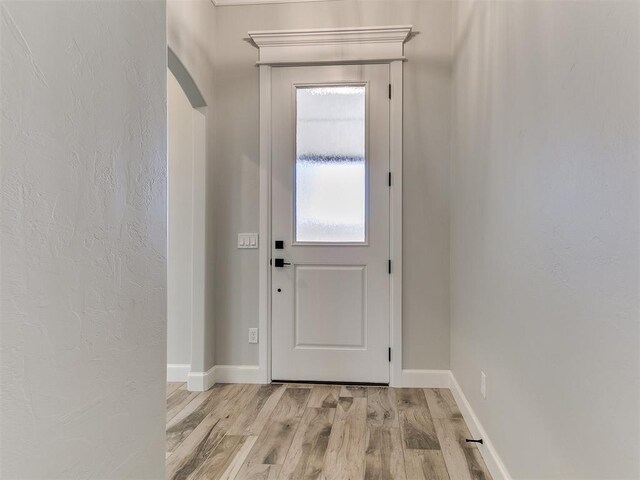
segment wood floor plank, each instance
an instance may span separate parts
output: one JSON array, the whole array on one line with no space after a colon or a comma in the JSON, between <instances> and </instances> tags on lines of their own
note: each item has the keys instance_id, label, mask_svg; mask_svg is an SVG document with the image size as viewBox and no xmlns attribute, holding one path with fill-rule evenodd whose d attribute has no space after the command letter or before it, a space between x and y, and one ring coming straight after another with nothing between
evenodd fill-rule
<instances>
[{"instance_id":1,"label":"wood floor plank","mask_svg":"<svg viewBox=\"0 0 640 480\"><path fill-rule=\"evenodd\" d=\"M482 457L478 448L466 448L463 450L466 458L468 468L472 479L477 480L491 480L491 476Z\"/></svg>"},{"instance_id":2,"label":"wood floor plank","mask_svg":"<svg viewBox=\"0 0 640 480\"><path fill-rule=\"evenodd\" d=\"M267 423L260 433L256 442L247 459L247 463L282 465L292 441L296 430L305 409L310 393L310 389L296 388L287 388L277 405Z\"/></svg>"},{"instance_id":3,"label":"wood floor plank","mask_svg":"<svg viewBox=\"0 0 640 480\"><path fill-rule=\"evenodd\" d=\"M312 388L312 390L307 407L316 408L336 408L338 400L340 396L340 386L322 385L317 385Z\"/></svg>"},{"instance_id":4,"label":"wood floor plank","mask_svg":"<svg viewBox=\"0 0 640 480\"><path fill-rule=\"evenodd\" d=\"M281 466L277 465L257 464L249 464L245 463L234 480L277 480Z\"/></svg>"},{"instance_id":5,"label":"wood floor plank","mask_svg":"<svg viewBox=\"0 0 640 480\"><path fill-rule=\"evenodd\" d=\"M257 435L275 407L281 395L287 387L283 385L270 384L268 385L261 385L256 393L245 409L241 412L237 419L229 430L228 434L233 435ZM260 423L258 421L261 413L263 413L262 418L264 421ZM266 406L266 410L262 412Z\"/></svg>"},{"instance_id":6,"label":"wood floor plank","mask_svg":"<svg viewBox=\"0 0 640 480\"><path fill-rule=\"evenodd\" d=\"M462 415L456 403L452 393L449 389L440 388L438 389L424 389L424 393L426 398L431 415L433 419L454 418L461 418Z\"/></svg>"},{"instance_id":7,"label":"wood floor plank","mask_svg":"<svg viewBox=\"0 0 640 480\"><path fill-rule=\"evenodd\" d=\"M198 395L198 392L191 392L185 389L179 388L171 395L167 399L167 409L166 420L170 421L184 408Z\"/></svg>"},{"instance_id":8,"label":"wood floor plank","mask_svg":"<svg viewBox=\"0 0 640 480\"><path fill-rule=\"evenodd\" d=\"M192 413L202 411L202 406L211 394L211 391L206 392L201 392L168 422L165 437L165 448L168 453L172 453L175 449L195 428L201 419L193 420L197 416ZM192 425L189 423L188 418L196 422Z\"/></svg>"},{"instance_id":9,"label":"wood floor plank","mask_svg":"<svg viewBox=\"0 0 640 480\"><path fill-rule=\"evenodd\" d=\"M212 412L208 414L175 450L168 460L167 465L167 478L173 480L183 480L188 478L205 460L218 445L235 419L235 415L245 407L256 390L255 385L231 385L226 391L220 402Z\"/></svg>"},{"instance_id":10,"label":"wood floor plank","mask_svg":"<svg viewBox=\"0 0 640 480\"><path fill-rule=\"evenodd\" d=\"M458 480L458 477L450 476L441 450L405 450L404 453L407 479L412 480Z\"/></svg>"},{"instance_id":11,"label":"wood floor plank","mask_svg":"<svg viewBox=\"0 0 640 480\"><path fill-rule=\"evenodd\" d=\"M176 383L177 386L174 385L173 387L166 389L168 390L167 397L167 402L169 398L169 397L179 390L186 391L188 391L188 387L187 383Z\"/></svg>"},{"instance_id":12,"label":"wood floor plank","mask_svg":"<svg viewBox=\"0 0 640 480\"><path fill-rule=\"evenodd\" d=\"M440 448L439 442L423 391L419 389L409 388L403 388L396 391L399 420L403 438L404 446L407 449L436 450Z\"/></svg>"},{"instance_id":13,"label":"wood floor plank","mask_svg":"<svg viewBox=\"0 0 640 480\"><path fill-rule=\"evenodd\" d=\"M349 398L366 398L367 394L367 387L359 386L342 386L340 392L340 397Z\"/></svg>"},{"instance_id":14,"label":"wood floor plank","mask_svg":"<svg viewBox=\"0 0 640 480\"><path fill-rule=\"evenodd\" d=\"M314 385L215 385L209 392L187 392L185 384L167 386L167 404L174 416L167 420L167 478L171 480L273 480L277 479L394 480L492 480L476 444L463 441L471 436L449 389L396 389L381 387ZM185 405L191 393L196 395Z\"/></svg>"},{"instance_id":15,"label":"wood floor plank","mask_svg":"<svg viewBox=\"0 0 640 480\"><path fill-rule=\"evenodd\" d=\"M387 428L379 426L369 426L366 453L364 480L402 480L406 479L404 462L404 457L401 436L399 428Z\"/></svg>"},{"instance_id":16,"label":"wood floor plank","mask_svg":"<svg viewBox=\"0 0 640 480\"><path fill-rule=\"evenodd\" d=\"M181 412L179 420L175 418L168 422L168 426L166 432L166 450L172 452L191 434L210 413L218 409L219 406L224 404L225 397L240 387L230 385L217 385L207 392L202 404L197 408L190 412L186 411L188 406Z\"/></svg>"},{"instance_id":17,"label":"wood floor plank","mask_svg":"<svg viewBox=\"0 0 640 480\"><path fill-rule=\"evenodd\" d=\"M283 385L278 385L278 387L266 401L251 424L246 427L244 433L247 435L259 435L267 423L280 400L287 389L287 386Z\"/></svg>"},{"instance_id":18,"label":"wood floor plank","mask_svg":"<svg viewBox=\"0 0 640 480\"><path fill-rule=\"evenodd\" d=\"M335 409L329 408L313 408L307 407L299 424L279 475L279 479L292 480L306 480L317 479L321 473L330 434L335 413Z\"/></svg>"},{"instance_id":19,"label":"wood floor plank","mask_svg":"<svg viewBox=\"0 0 640 480\"><path fill-rule=\"evenodd\" d=\"M185 384L181 382L169 382L167 383L166 394L167 398L176 390Z\"/></svg>"},{"instance_id":20,"label":"wood floor plank","mask_svg":"<svg viewBox=\"0 0 640 480\"><path fill-rule=\"evenodd\" d=\"M188 478L192 480L202 479L219 480L240 450L248 437L229 435L225 435L209 455L200 465Z\"/></svg>"},{"instance_id":21,"label":"wood floor plank","mask_svg":"<svg viewBox=\"0 0 640 480\"><path fill-rule=\"evenodd\" d=\"M339 399L325 457L321 478L327 480L354 480L364 478L365 465L367 400L363 398L353 398L349 397Z\"/></svg>"},{"instance_id":22,"label":"wood floor plank","mask_svg":"<svg viewBox=\"0 0 640 480\"><path fill-rule=\"evenodd\" d=\"M445 432L457 440L461 447L466 448L477 448L475 444L464 441L473 437L472 436L463 418L449 418L447 419L437 419L441 422L437 422L439 426L443 427L442 429L447 431Z\"/></svg>"},{"instance_id":23,"label":"wood floor plank","mask_svg":"<svg viewBox=\"0 0 640 480\"><path fill-rule=\"evenodd\" d=\"M395 390L387 387L372 387L367 389L367 424L371 427L399 428Z\"/></svg>"},{"instance_id":24,"label":"wood floor plank","mask_svg":"<svg viewBox=\"0 0 640 480\"><path fill-rule=\"evenodd\" d=\"M244 464L249 453L255 443L257 436L244 436L245 440L242 446L230 463L225 471L220 478L220 480L233 480L237 477L238 473Z\"/></svg>"},{"instance_id":25,"label":"wood floor plank","mask_svg":"<svg viewBox=\"0 0 640 480\"><path fill-rule=\"evenodd\" d=\"M183 480L188 478L200 465L208 456L222 439L224 432L218 425L220 422L220 417L212 413L208 415L176 449L168 459L166 467L166 478L172 480Z\"/></svg>"},{"instance_id":26,"label":"wood floor plank","mask_svg":"<svg viewBox=\"0 0 640 480\"><path fill-rule=\"evenodd\" d=\"M449 474L454 480L485 479L491 478L481 457L477 448L474 444L465 442L465 439L470 437L467 427L463 419L434 419L435 426ZM467 450L474 450L479 453L467 452Z\"/></svg>"},{"instance_id":27,"label":"wood floor plank","mask_svg":"<svg viewBox=\"0 0 640 480\"><path fill-rule=\"evenodd\" d=\"M181 410L171 419L167 423L167 430L184 420L187 417L193 413L202 409L202 404L205 403L212 392L210 390L203 392L197 392L196 396Z\"/></svg>"}]
</instances>

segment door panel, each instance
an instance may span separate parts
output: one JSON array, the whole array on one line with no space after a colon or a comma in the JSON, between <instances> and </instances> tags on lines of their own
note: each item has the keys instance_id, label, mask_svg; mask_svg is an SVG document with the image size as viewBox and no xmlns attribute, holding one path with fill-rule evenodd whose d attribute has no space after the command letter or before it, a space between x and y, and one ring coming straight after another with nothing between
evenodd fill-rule
<instances>
[{"instance_id":1,"label":"door panel","mask_svg":"<svg viewBox=\"0 0 640 480\"><path fill-rule=\"evenodd\" d=\"M295 310L296 348L314 347L335 348L347 347L354 348L366 348L366 297L367 293L366 282L366 265L296 265L294 293L295 297Z\"/></svg>"},{"instance_id":2,"label":"door panel","mask_svg":"<svg viewBox=\"0 0 640 480\"><path fill-rule=\"evenodd\" d=\"M387 177L389 169L389 65L360 65L352 66L290 67L272 68L272 240L283 240L284 249L272 249L272 258L283 259L283 267L272 266L272 378L277 380L342 381L387 383L389 379L388 349L389 345L389 192Z\"/></svg>"}]
</instances>

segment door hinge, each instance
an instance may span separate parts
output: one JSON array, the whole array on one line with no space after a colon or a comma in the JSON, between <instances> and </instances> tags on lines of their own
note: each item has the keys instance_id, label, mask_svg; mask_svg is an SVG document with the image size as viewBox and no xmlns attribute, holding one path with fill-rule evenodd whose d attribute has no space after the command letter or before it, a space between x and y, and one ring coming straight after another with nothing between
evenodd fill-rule
<instances>
[{"instance_id":1,"label":"door hinge","mask_svg":"<svg viewBox=\"0 0 640 480\"><path fill-rule=\"evenodd\" d=\"M388 273L391 274L392 272L392 262L390 258L388 261Z\"/></svg>"},{"instance_id":2,"label":"door hinge","mask_svg":"<svg viewBox=\"0 0 640 480\"><path fill-rule=\"evenodd\" d=\"M392 97L392 86L390 83L388 86L388 98L391 99Z\"/></svg>"},{"instance_id":3,"label":"door hinge","mask_svg":"<svg viewBox=\"0 0 640 480\"><path fill-rule=\"evenodd\" d=\"M391 349L389 346L388 351L388 361L391 362Z\"/></svg>"},{"instance_id":4,"label":"door hinge","mask_svg":"<svg viewBox=\"0 0 640 480\"><path fill-rule=\"evenodd\" d=\"M388 186L391 186L392 184L392 173L390 172L388 172Z\"/></svg>"}]
</instances>

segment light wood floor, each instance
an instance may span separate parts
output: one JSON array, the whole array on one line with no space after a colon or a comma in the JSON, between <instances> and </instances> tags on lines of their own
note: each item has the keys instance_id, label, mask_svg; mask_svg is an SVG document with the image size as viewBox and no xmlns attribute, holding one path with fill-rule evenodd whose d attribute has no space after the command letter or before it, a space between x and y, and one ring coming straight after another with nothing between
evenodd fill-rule
<instances>
[{"instance_id":1,"label":"light wood floor","mask_svg":"<svg viewBox=\"0 0 640 480\"><path fill-rule=\"evenodd\" d=\"M334 479L338 480L375 479L397 479L401 480L442 479L458 480L491 478L476 446L465 442L470 435L452 396L448 389L397 389L378 387L352 387L320 385L262 385L220 384L206 392L187 392L185 384L169 383L167 391L167 479Z\"/></svg>"}]
</instances>

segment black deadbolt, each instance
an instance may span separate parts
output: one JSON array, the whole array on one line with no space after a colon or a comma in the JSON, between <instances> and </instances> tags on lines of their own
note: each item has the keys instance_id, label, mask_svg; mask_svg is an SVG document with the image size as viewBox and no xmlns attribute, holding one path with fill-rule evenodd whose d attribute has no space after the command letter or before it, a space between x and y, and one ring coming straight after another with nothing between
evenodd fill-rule
<instances>
[{"instance_id":1,"label":"black deadbolt","mask_svg":"<svg viewBox=\"0 0 640 480\"><path fill-rule=\"evenodd\" d=\"M284 241L280 240L276 240L275 243L275 249L284 249Z\"/></svg>"}]
</instances>

